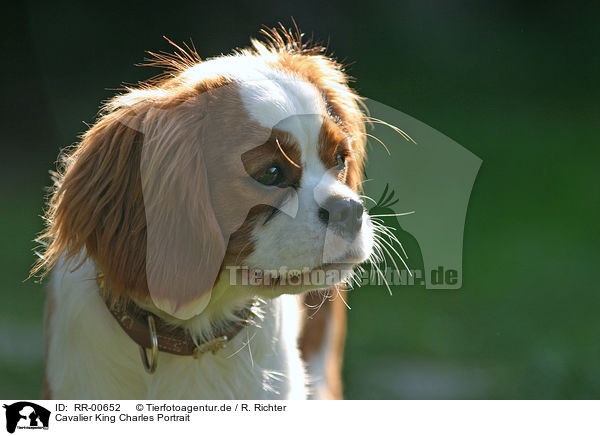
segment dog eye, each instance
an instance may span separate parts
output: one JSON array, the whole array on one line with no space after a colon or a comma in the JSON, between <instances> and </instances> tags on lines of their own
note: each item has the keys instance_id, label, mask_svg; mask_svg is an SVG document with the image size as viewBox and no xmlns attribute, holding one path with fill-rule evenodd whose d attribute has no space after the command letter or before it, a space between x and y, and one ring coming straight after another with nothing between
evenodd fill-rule
<instances>
[{"instance_id":1,"label":"dog eye","mask_svg":"<svg viewBox=\"0 0 600 436\"><path fill-rule=\"evenodd\" d=\"M281 184L284 178L283 170L278 166L271 166L265 170L262 174L255 178L260 183L267 186L273 186Z\"/></svg>"},{"instance_id":2,"label":"dog eye","mask_svg":"<svg viewBox=\"0 0 600 436\"><path fill-rule=\"evenodd\" d=\"M346 168L346 156L340 153L337 153L336 156L336 162L339 170L342 171Z\"/></svg>"}]
</instances>

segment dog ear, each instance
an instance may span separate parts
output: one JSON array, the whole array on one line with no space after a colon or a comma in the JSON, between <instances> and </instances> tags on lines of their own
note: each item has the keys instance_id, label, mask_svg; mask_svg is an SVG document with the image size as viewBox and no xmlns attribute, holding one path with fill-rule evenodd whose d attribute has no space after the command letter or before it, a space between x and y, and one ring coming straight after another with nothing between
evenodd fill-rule
<instances>
[{"instance_id":1,"label":"dog ear","mask_svg":"<svg viewBox=\"0 0 600 436\"><path fill-rule=\"evenodd\" d=\"M79 259L80 265L90 256L104 274L106 286L112 297L134 297L142 299L150 295L157 306L171 315L187 318L197 314L207 304L225 252L226 244L212 209L201 147L197 142L201 120L194 120L202 111L188 111L183 100L158 104L148 98L129 106L115 107L91 128L72 152L66 156L63 175L57 177L57 184L48 213L48 230L41 236L48 244L42 260L34 270L51 267L60 257L75 258L85 249L85 256Z\"/></svg>"},{"instance_id":2,"label":"dog ear","mask_svg":"<svg viewBox=\"0 0 600 436\"><path fill-rule=\"evenodd\" d=\"M48 245L34 272L42 268L49 269L64 255L66 261L77 259L76 269L90 256L103 273L114 297L127 296L143 296L146 290L144 257L138 253L145 253L145 220L139 170L140 153L143 141L141 126L143 108L141 103L134 108L123 108L106 113L83 136L81 142L61 157L62 169L55 177L55 187L46 216L48 226L40 239Z\"/></svg>"},{"instance_id":3,"label":"dog ear","mask_svg":"<svg viewBox=\"0 0 600 436\"><path fill-rule=\"evenodd\" d=\"M218 276L226 251L229 234L224 232L216 217L211 198L211 186L207 174L205 152L208 124L206 113L208 95L202 94L186 102L173 106L152 108L146 115L144 125L146 137L141 154L140 171L147 228L146 273L149 292L155 305L162 310L181 319L187 319L201 312L210 301L210 292Z\"/></svg>"}]
</instances>

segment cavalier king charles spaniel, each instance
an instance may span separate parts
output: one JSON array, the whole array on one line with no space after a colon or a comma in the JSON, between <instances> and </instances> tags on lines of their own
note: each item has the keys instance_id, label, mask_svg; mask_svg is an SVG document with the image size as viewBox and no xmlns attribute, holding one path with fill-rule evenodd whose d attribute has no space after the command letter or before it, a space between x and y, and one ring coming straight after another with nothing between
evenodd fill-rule
<instances>
[{"instance_id":1,"label":"cavalier king charles spaniel","mask_svg":"<svg viewBox=\"0 0 600 436\"><path fill-rule=\"evenodd\" d=\"M301 36L270 29L265 42L253 40L251 48L203 61L187 47L173 55L154 54L154 62L167 68L162 76L129 89L110 100L78 144L64 153L47 210L47 227L40 239L45 246L34 272L51 271L46 311L46 349L44 399L265 399L342 398L340 375L345 334L345 307L340 292L352 277L354 267L368 259L373 251L373 226L359 195L366 141L365 120L358 95L348 87L348 79L339 64L324 55L322 48L301 43Z\"/></svg>"}]
</instances>

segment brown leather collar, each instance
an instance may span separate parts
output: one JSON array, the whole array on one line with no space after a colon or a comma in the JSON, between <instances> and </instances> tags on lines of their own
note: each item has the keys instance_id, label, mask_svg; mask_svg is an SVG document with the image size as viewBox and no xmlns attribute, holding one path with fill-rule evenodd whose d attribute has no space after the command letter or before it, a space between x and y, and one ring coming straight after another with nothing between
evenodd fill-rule
<instances>
[{"instance_id":1,"label":"brown leather collar","mask_svg":"<svg viewBox=\"0 0 600 436\"><path fill-rule=\"evenodd\" d=\"M171 325L153 313L141 308L132 301L122 302L110 302L106 295L102 273L98 273L96 279L100 293L110 312L128 336L143 349L152 349L157 345L157 350L177 355L198 357L209 351L213 353L222 348L246 326L250 324L255 315L252 311L252 305L237 312L236 316L240 321L227 323L214 330L212 339L202 340L194 340L186 329ZM144 354L142 358L144 360L146 351L142 350Z\"/></svg>"}]
</instances>

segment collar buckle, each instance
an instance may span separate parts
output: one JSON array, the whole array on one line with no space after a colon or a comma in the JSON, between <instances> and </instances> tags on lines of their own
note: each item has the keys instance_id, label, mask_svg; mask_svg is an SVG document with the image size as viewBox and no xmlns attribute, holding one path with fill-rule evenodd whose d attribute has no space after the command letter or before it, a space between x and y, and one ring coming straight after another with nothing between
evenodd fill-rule
<instances>
[{"instance_id":1,"label":"collar buckle","mask_svg":"<svg viewBox=\"0 0 600 436\"><path fill-rule=\"evenodd\" d=\"M210 352L214 355L218 351L224 348L227 344L229 340L228 336L220 336L202 344L196 346L194 350L192 356L196 359L200 358L204 353Z\"/></svg>"}]
</instances>

